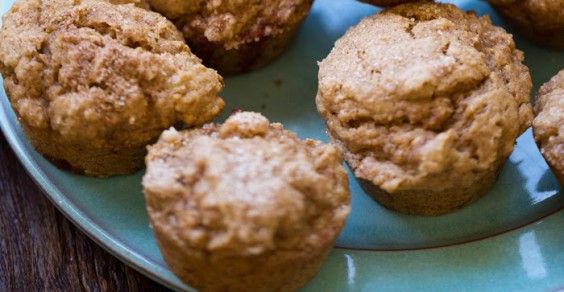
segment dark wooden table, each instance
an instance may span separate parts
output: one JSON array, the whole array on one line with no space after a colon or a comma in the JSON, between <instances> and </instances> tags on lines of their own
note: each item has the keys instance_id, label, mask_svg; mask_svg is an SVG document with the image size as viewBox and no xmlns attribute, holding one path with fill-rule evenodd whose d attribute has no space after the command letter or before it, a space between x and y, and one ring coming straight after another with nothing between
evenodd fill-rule
<instances>
[{"instance_id":1,"label":"dark wooden table","mask_svg":"<svg viewBox=\"0 0 564 292\"><path fill-rule=\"evenodd\" d=\"M167 291L163 287L128 267L102 249L69 222L48 200L27 174L15 156L3 135L0 135L0 291Z\"/></svg>"}]
</instances>

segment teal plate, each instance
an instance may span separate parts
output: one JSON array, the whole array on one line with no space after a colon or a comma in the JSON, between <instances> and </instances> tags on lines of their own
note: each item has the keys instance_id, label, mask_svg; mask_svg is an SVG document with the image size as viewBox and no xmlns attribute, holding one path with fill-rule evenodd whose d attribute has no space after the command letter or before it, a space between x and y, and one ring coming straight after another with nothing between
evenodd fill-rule
<instances>
[{"instance_id":1,"label":"teal plate","mask_svg":"<svg viewBox=\"0 0 564 292\"><path fill-rule=\"evenodd\" d=\"M489 194L472 205L453 214L435 218L402 215L382 208L366 195L351 175L352 212L335 248L317 276L303 290L310 291L435 290L515 290L555 291L564 288L564 197L556 180L539 153L529 130L521 136L497 183ZM0 125L11 146L30 174L51 200L64 214L95 241L124 262L160 283L177 290L191 290L171 273L162 259L149 226L140 185L143 173L106 179L83 177L59 170L36 153L26 139L2 90L0 96ZM266 68L255 72L226 79L226 87L223 94L228 106L218 121L222 120L234 109L260 111L273 121L280 122L303 137L327 140L322 121L315 109L314 100L317 82L317 62L327 55L336 39L362 18L377 12L376 8L350 0L317 0L292 47L278 60ZM564 64L564 53L541 48L522 39L516 35L517 46L525 51L526 61L532 73L535 89L555 74ZM485 1L452 1L461 8L474 10L479 14L489 14L498 25L504 25ZM0 2L0 14L6 11L14 1L10 0Z\"/></svg>"}]
</instances>

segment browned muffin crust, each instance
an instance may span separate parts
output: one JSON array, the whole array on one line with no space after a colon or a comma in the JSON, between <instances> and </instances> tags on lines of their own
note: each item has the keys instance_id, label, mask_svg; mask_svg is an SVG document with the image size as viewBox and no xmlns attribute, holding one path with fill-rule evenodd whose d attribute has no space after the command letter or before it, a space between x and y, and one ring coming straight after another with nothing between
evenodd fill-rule
<instances>
[{"instance_id":1,"label":"browned muffin crust","mask_svg":"<svg viewBox=\"0 0 564 292\"><path fill-rule=\"evenodd\" d=\"M564 1L560 0L488 0L497 11L520 33L533 40L545 45L557 48L564 48Z\"/></svg>"},{"instance_id":2,"label":"browned muffin crust","mask_svg":"<svg viewBox=\"0 0 564 292\"><path fill-rule=\"evenodd\" d=\"M301 140L278 124L270 122L258 113L241 112L232 116L222 125L209 124L199 129L178 132L173 129L165 131L157 143L150 147L146 160L147 172L142 180L151 224L167 264L183 281L202 291L295 291L314 276L333 244L350 210L350 199L347 177L341 162L341 155L335 147L311 140Z\"/></svg>"},{"instance_id":3,"label":"browned muffin crust","mask_svg":"<svg viewBox=\"0 0 564 292\"><path fill-rule=\"evenodd\" d=\"M205 64L211 66L224 74L234 74L258 68L267 64L283 52L291 40L299 25L306 16L314 0L277 0L255 1L224 0L214 1L190 0L183 1L173 0L149 0L152 8L175 22L184 35L192 50L203 59Z\"/></svg>"},{"instance_id":4,"label":"browned muffin crust","mask_svg":"<svg viewBox=\"0 0 564 292\"><path fill-rule=\"evenodd\" d=\"M0 68L8 96L20 122L36 149L44 155L88 175L101 176L128 173L142 166L145 146L156 139L163 130L178 122L183 122L189 125L200 125L210 120L220 112L224 104L217 94L223 87L222 79L216 72L203 66L198 58L192 54L175 26L159 14L128 5L115 5L100 1L46 0L18 0L3 19L3 26L0 32Z\"/></svg>"},{"instance_id":5,"label":"browned muffin crust","mask_svg":"<svg viewBox=\"0 0 564 292\"><path fill-rule=\"evenodd\" d=\"M536 116L533 122L533 131L535 139L540 150L548 164L559 181L561 185L564 185L564 70L561 70L558 74L540 88L537 97L535 105L535 112Z\"/></svg>"},{"instance_id":6,"label":"browned muffin crust","mask_svg":"<svg viewBox=\"0 0 564 292\"><path fill-rule=\"evenodd\" d=\"M529 126L532 114L529 98L531 81L528 69L522 64L523 53L516 49L512 37L501 28L493 26L488 18L464 12L452 5L428 3L411 3L393 7L362 21L338 41L329 56L320 63L319 88L316 100L318 109L325 119L329 133L333 140L345 153L345 158L358 178L367 180L383 192L373 193L382 204L402 212L427 215L437 215L452 211L484 194L492 186L499 169L512 151L515 139Z\"/></svg>"}]
</instances>

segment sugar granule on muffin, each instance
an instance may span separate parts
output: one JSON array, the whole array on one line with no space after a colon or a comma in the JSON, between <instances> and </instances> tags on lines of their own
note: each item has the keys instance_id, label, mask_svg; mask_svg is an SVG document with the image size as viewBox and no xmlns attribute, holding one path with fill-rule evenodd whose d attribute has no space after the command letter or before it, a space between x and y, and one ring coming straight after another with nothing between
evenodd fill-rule
<instances>
[{"instance_id":1,"label":"sugar granule on muffin","mask_svg":"<svg viewBox=\"0 0 564 292\"><path fill-rule=\"evenodd\" d=\"M338 41L329 56L320 63L319 86L316 102L319 111L326 121L328 131L334 143L344 151L346 160L367 191L386 207L405 213L427 215L438 215L451 212L478 198L490 189L506 159L512 151L516 139L530 124L532 112L529 102L531 79L527 68L522 64L523 53L516 49L512 37L501 28L492 25L488 17L477 17L472 13L465 13L452 5L420 2L396 6L363 20Z\"/></svg>"},{"instance_id":2,"label":"sugar granule on muffin","mask_svg":"<svg viewBox=\"0 0 564 292\"><path fill-rule=\"evenodd\" d=\"M146 145L155 141L163 130L179 122L192 126L208 122L220 112L225 104L218 95L223 86L222 78L214 71L203 66L198 58L192 54L175 26L159 14L128 5L115 5L102 1L42 0L18 0L4 17L0 37L0 71L4 78L4 86L16 115L35 148L51 161L88 175L103 176L129 173L142 166Z\"/></svg>"},{"instance_id":3,"label":"sugar granule on muffin","mask_svg":"<svg viewBox=\"0 0 564 292\"><path fill-rule=\"evenodd\" d=\"M551 80L543 85L539 90L535 104L535 112L536 116L533 122L533 131L535 140L539 147L542 154L555 175L559 181L561 185L564 185L564 69L557 74Z\"/></svg>"},{"instance_id":4,"label":"sugar granule on muffin","mask_svg":"<svg viewBox=\"0 0 564 292\"><path fill-rule=\"evenodd\" d=\"M170 0L149 0L153 9L161 13L176 23L183 33L191 49L209 66L224 74L235 74L259 68L269 63L286 50L301 23L307 15L312 4L313 0L276 0L256 1L222 0L203 2L199 0L188 0L184 1Z\"/></svg>"},{"instance_id":5,"label":"sugar granule on muffin","mask_svg":"<svg viewBox=\"0 0 564 292\"><path fill-rule=\"evenodd\" d=\"M350 210L350 199L347 177L341 162L341 155L335 147L311 140L301 140L278 124L272 124L259 113L241 112L233 115L222 125L208 124L202 128L178 132L173 129L164 132L158 142L150 148L146 160L147 170L143 183L149 216L157 241L167 263L179 278L195 288L205 291L295 291L315 275L334 243Z\"/></svg>"}]
</instances>

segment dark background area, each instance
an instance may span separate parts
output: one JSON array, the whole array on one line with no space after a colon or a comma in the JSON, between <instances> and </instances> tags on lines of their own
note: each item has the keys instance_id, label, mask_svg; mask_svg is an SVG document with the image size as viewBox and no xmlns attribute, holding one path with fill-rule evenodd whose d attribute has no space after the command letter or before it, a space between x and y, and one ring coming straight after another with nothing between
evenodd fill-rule
<instances>
[{"instance_id":1,"label":"dark background area","mask_svg":"<svg viewBox=\"0 0 564 292\"><path fill-rule=\"evenodd\" d=\"M125 265L97 245L67 220L50 202L27 174L13 153L4 136L0 133L0 291L167 291L167 289Z\"/></svg>"}]
</instances>

